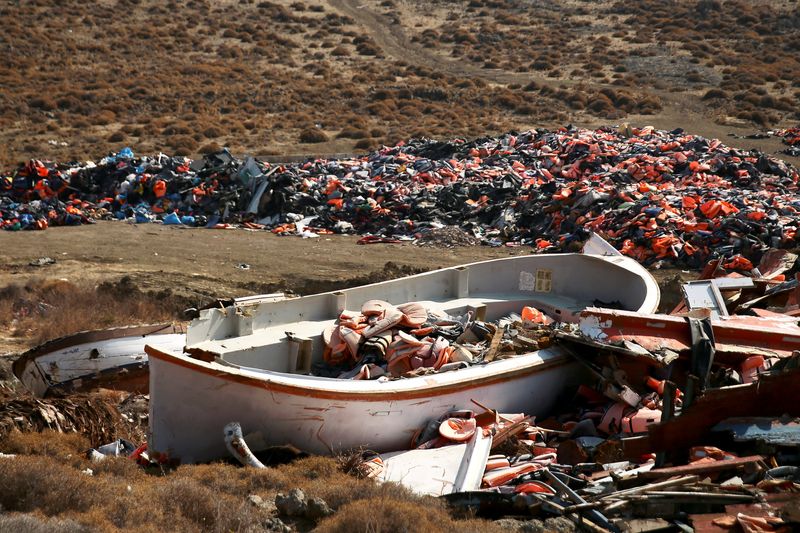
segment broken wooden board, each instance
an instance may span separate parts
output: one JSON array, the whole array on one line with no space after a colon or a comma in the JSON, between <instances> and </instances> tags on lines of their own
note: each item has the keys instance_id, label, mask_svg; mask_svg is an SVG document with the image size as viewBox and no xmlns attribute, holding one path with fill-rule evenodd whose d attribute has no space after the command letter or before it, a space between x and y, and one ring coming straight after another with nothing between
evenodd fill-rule
<instances>
[{"instance_id":1,"label":"broken wooden board","mask_svg":"<svg viewBox=\"0 0 800 533\"><path fill-rule=\"evenodd\" d=\"M399 483L417 494L439 496L456 492L468 492L479 488L492 443L492 437L483 437L482 431L477 431L468 443L431 449L419 449L381 454L385 469L380 479L385 482L389 481Z\"/></svg>"},{"instance_id":2,"label":"broken wooden board","mask_svg":"<svg viewBox=\"0 0 800 533\"><path fill-rule=\"evenodd\" d=\"M662 451L681 452L693 446L702 444L709 439L713 426L729 418L759 416L779 417L785 414L792 416L800 416L800 389L797 385L800 380L800 369L794 369L776 375L764 374L756 382L717 389L710 389L682 414L669 421L650 425L646 436L623 439L623 448L626 457L633 458L649 453Z\"/></svg>"},{"instance_id":3,"label":"broken wooden board","mask_svg":"<svg viewBox=\"0 0 800 533\"><path fill-rule=\"evenodd\" d=\"M639 474L639 479L648 480L653 480L667 478L675 476L698 475L706 475L756 464L761 463L766 459L762 456L757 455L732 459L722 460L711 462L697 462L684 465L655 469Z\"/></svg>"},{"instance_id":4,"label":"broken wooden board","mask_svg":"<svg viewBox=\"0 0 800 533\"><path fill-rule=\"evenodd\" d=\"M690 329L685 318L670 315L648 314L600 308L588 308L581 313L580 330L585 339L612 349L616 346L633 355L630 345L637 345L647 351L655 354L667 350L681 354L690 354L692 344ZM723 320L712 320L715 343L715 360L722 363L738 364L751 355L761 355L779 357L789 357L796 350L800 349L800 329L797 325L797 319L792 317L775 317L733 316Z\"/></svg>"}]
</instances>

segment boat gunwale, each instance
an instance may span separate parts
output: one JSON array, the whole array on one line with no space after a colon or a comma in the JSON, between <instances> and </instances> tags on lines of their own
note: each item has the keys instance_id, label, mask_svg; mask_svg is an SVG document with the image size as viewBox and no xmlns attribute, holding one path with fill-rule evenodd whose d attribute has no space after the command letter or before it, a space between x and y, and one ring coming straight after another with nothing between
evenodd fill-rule
<instances>
[{"instance_id":1,"label":"boat gunwale","mask_svg":"<svg viewBox=\"0 0 800 533\"><path fill-rule=\"evenodd\" d=\"M647 304L649 299L653 298L656 300L651 305L654 312L660 303L660 290L657 282L650 272L634 259L623 255L603 255L580 253L555 253L553 254L537 254L506 257L490 259L442 268L387 280L335 290L318 293L272 302L257 302L253 304L234 302L230 307L236 309L251 306L271 305L289 302L295 302L327 295L333 295L346 294L357 289L364 289L390 285L435 275L450 271L461 270L476 266L509 261L515 262L529 261L539 259L550 260L550 258L575 258L580 257L592 262L598 261L625 270L639 277L645 285L645 297L636 312L645 312L641 309ZM213 307L200 312L221 312L220 308Z\"/></svg>"},{"instance_id":2,"label":"boat gunwale","mask_svg":"<svg viewBox=\"0 0 800 533\"><path fill-rule=\"evenodd\" d=\"M607 268L623 270L641 280L644 285L644 297L633 312L655 312L660 302L660 290L658 284L652 274L634 259L623 255L605 255L578 253L549 254L517 256L485 260L443 268L399 278L343 289L313 294L294 299L238 305L236 303L223 309L211 308L204 310L204 314L192 321L187 331L187 341L185 349L195 349L224 358L223 354L216 350L206 348L205 342L221 342L242 336L237 335L215 339L196 340L190 347L189 342L189 332L194 324L211 319L210 313L221 313L227 316L228 310L233 309L235 314L239 315L243 309L252 306L258 309L286 304L307 301L324 296L332 296L345 295L352 291L369 288L386 287L407 282L411 280L465 269L477 265L495 264L506 261L519 262L528 262L542 259L546 261L559 258L581 258L595 264L601 264ZM282 330L295 322L278 321L267 328L259 328L259 332L265 329ZM589 302L583 302L585 305L573 310L576 317L585 309L594 306ZM336 317L332 316L314 322L335 321ZM481 294L465 295L465 298L480 298ZM428 301L424 296L418 301ZM460 299L452 296L448 299Z\"/></svg>"},{"instance_id":3,"label":"boat gunwale","mask_svg":"<svg viewBox=\"0 0 800 533\"><path fill-rule=\"evenodd\" d=\"M571 358L568 354L558 353L546 359L536 359L527 364L505 369L498 373L491 373L433 385L429 381L420 383L421 391L411 389L374 391L366 390L347 390L319 387L319 382L314 382L315 387L309 388L309 381L296 379L297 384L275 381L275 378L292 381L292 378L309 378L287 372L253 369L198 359L186 354L170 354L149 345L144 350L149 356L193 370L260 388L302 396L309 396L348 400L373 397L377 400L432 396L432 389L440 389L446 392L463 388L473 388L484 384L511 379L564 364ZM502 261L527 262L539 259L551 260L559 258L573 258L582 257L591 263L600 264L612 269L621 269L640 279L644 285L644 296L636 312L642 309L655 310L660 299L660 292L654 277L634 259L620 255L605 255L574 253L516 256L469 263L351 288L309 295L296 299L256 304L270 306L279 305L288 301L296 302L321 296L345 294L355 289L384 286L406 282L411 279L424 277L462 269L475 265L495 264ZM351 380L330 379L332 383L343 384ZM516 357L524 357L540 351L536 350ZM208 355L222 355L211 350ZM215 308L207 311L223 312Z\"/></svg>"},{"instance_id":4,"label":"boat gunwale","mask_svg":"<svg viewBox=\"0 0 800 533\"><path fill-rule=\"evenodd\" d=\"M472 377L449 383L432 384L421 380L419 387L413 389L395 390L339 390L320 388L309 388L299 384L282 383L269 379L269 374L291 379L294 375L282 372L266 371L264 377L246 374L246 370L193 359L185 354L171 354L151 345L146 345L145 350L149 357L221 379L273 392L283 393L296 396L345 401L395 401L436 396L492 385L499 382L522 378L532 374L567 365L575 360L566 352L557 353L546 359L534 359L527 365L485 375ZM333 379L329 382L345 385L354 381ZM428 375L408 379L422 379L433 377ZM516 357L537 354L538 350ZM457 374L461 370L456 370L452 373Z\"/></svg>"}]
</instances>

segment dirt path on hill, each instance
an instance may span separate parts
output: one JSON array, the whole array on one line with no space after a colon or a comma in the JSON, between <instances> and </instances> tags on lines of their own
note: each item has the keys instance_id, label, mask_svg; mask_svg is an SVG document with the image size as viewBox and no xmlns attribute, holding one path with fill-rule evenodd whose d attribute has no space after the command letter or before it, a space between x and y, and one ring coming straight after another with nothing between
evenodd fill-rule
<instances>
[{"instance_id":1,"label":"dirt path on hill","mask_svg":"<svg viewBox=\"0 0 800 533\"><path fill-rule=\"evenodd\" d=\"M468 78L480 78L490 83L526 85L531 82L554 88L563 85L571 88L582 83L592 89L615 88L612 84L601 84L590 81L568 79L556 80L532 73L516 73L480 68L463 61L449 58L427 50L411 41L400 25L394 23L386 16L371 10L356 0L329 0L329 4L343 14L349 16L366 29L387 57L446 73L453 76ZM648 87L647 91L661 98L662 109L657 115L630 115L624 120L632 124L651 125L658 129L672 130L680 127L688 132L711 138L718 138L727 144L740 149L757 149L780 157L796 164L800 163L800 158L778 154L784 147L778 138L758 139L739 138L754 132L753 126L720 125L706 115L706 108L699 96L687 92L675 93ZM609 120L584 115L574 122L581 127L597 127L607 125ZM541 127L558 127L564 124L536 124Z\"/></svg>"}]
</instances>

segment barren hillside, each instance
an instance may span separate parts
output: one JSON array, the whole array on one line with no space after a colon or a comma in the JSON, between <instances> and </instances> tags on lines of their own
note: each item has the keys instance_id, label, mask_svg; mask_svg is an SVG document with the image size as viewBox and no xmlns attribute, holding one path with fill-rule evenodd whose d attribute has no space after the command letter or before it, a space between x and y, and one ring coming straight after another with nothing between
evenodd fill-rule
<instances>
[{"instance_id":1,"label":"barren hillside","mask_svg":"<svg viewBox=\"0 0 800 533\"><path fill-rule=\"evenodd\" d=\"M193 155L223 145L238 153L273 154L330 153L362 150L416 135L440 137L477 136L512 129L573 123L591 125L627 120L667 128L682 127L715 136L798 122L800 22L797 1L773 2L691 0L671 2L471 0L403 0L219 1L157 2L153 0L106 0L95 2L38 0L6 2L0 10L0 164L6 166L31 157L69 159L95 158L129 144L141 153L157 150Z\"/></svg>"}]
</instances>

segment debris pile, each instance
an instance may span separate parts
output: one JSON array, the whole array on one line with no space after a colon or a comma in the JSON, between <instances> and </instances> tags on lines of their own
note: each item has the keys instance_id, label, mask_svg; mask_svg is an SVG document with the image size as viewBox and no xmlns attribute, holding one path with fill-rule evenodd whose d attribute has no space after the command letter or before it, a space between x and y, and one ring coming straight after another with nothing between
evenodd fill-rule
<instances>
[{"instance_id":1,"label":"debris pile","mask_svg":"<svg viewBox=\"0 0 800 533\"><path fill-rule=\"evenodd\" d=\"M84 224L101 218L220 228L236 226L311 237L332 233L359 233L363 243L409 241L446 226L457 226L482 243L494 246L532 245L537 251L567 251L594 231L603 233L617 249L651 266L666 262L699 267L711 255L728 257L739 254L756 263L768 248L794 248L798 222L797 169L756 151L744 151L679 130L669 132L645 128L584 130L570 127L552 131L542 129L471 140L438 141L414 139L352 159L310 161L289 165L270 165L249 157L242 162L224 151L193 161L180 157L136 157L129 148L93 163L28 162L0 182L0 225L6 229L43 229L50 225ZM796 143L795 130L787 130L785 140Z\"/></svg>"},{"instance_id":2,"label":"debris pile","mask_svg":"<svg viewBox=\"0 0 800 533\"><path fill-rule=\"evenodd\" d=\"M463 246L474 246L480 244L480 240L459 228L454 226L447 226L440 228L434 228L422 234L419 238L415 240L415 244L423 246L428 246L445 247L449 248Z\"/></svg>"},{"instance_id":3,"label":"debris pile","mask_svg":"<svg viewBox=\"0 0 800 533\"><path fill-rule=\"evenodd\" d=\"M342 378L387 380L413 377L526 354L555 345L578 362L564 370L582 381L552 416L538 420L522 412L499 412L474 388L453 404L438 399L441 412L425 410L402 435L403 449L386 453L360 452L349 462L358 476L402 484L416 493L440 497L454 510L470 516L565 519L591 531L658 530L668 528L685 530L790 531L800 526L800 330L800 277L795 253L775 249L763 254L756 266L743 256L710 260L697 280L683 284L683 301L669 314L649 314L610 308L614 304L600 302L579 312L577 323L560 323L532 306L494 322L484 321L485 306L467 305L463 316L451 316L431 301L395 305L383 300L367 300L358 311L344 311L321 334L326 349L318 373ZM71 430L91 420L102 425L119 413L102 403L107 412L81 411L80 396L69 400L6 402L6 426ZM245 437L241 424L232 421L209 439L223 439L228 452L245 467L265 468L265 461L253 452L271 448L259 429ZM275 506L282 517L318 520L334 512L325 502L296 491L276 496ZM110 455L126 455L142 464L167 458L146 453L147 446L117 440L90 453L94 461ZM125 422L144 419L142 396L124 401ZM313 340L286 332L289 342L310 345ZM483 394L496 402L515 391L510 386L499 394ZM95 432L92 442L107 442L118 436Z\"/></svg>"},{"instance_id":4,"label":"debris pile","mask_svg":"<svg viewBox=\"0 0 800 533\"><path fill-rule=\"evenodd\" d=\"M382 300L371 300L364 303L360 312L343 311L335 324L322 332L325 344L324 361L312 368L314 375L350 379L390 379L414 377L432 373L445 372L528 353L550 345L554 331L548 326L555 321L537 308L524 307L520 315L513 314L497 323L486 322L475 317L477 310L469 310L462 316L454 317L439 309L427 307L420 302L411 302L395 306Z\"/></svg>"},{"instance_id":5,"label":"debris pile","mask_svg":"<svg viewBox=\"0 0 800 533\"><path fill-rule=\"evenodd\" d=\"M796 505L800 502L800 457L797 453L800 418L785 416L730 418L709 425L708 439L725 447L692 443L679 435L684 425L658 435L677 435L679 443L654 444L652 429L646 445L641 444L648 430L636 426L636 437L620 426L595 427L589 410L579 410L537 423L523 414L501 414L478 404L484 412L460 411L447 413L422 429L414 450L377 455L365 452L358 471L361 476L400 483L417 493L443 497L456 511L488 517L512 516L543 519L563 516L590 530L622 531L631 519L655 522L652 527L716 525L721 531L738 525L747 531L750 523L788 528L797 527ZM683 419L712 418L706 404L729 396L730 388L710 389L704 398L675 417L676 425ZM788 393L788 382L799 378L797 371L791 371L777 389L774 380L762 384L774 394ZM785 400L771 409L774 413L790 404ZM750 394L758 394L756 384L745 386ZM642 453L649 445L654 452Z\"/></svg>"},{"instance_id":6,"label":"debris pile","mask_svg":"<svg viewBox=\"0 0 800 533\"><path fill-rule=\"evenodd\" d=\"M784 153L793 156L800 156L800 126L789 128L783 130L777 130L774 134L782 138L782 142L790 147L782 151Z\"/></svg>"},{"instance_id":7,"label":"debris pile","mask_svg":"<svg viewBox=\"0 0 800 533\"><path fill-rule=\"evenodd\" d=\"M60 432L77 432L83 434L94 444L110 442L122 434L138 441L144 440L145 428L140 420L134 420L121 414L119 406L120 402L118 397L112 394L73 395L61 398L40 399L30 396L0 392L0 440L12 431L39 432L48 429Z\"/></svg>"},{"instance_id":8,"label":"debris pile","mask_svg":"<svg viewBox=\"0 0 800 533\"><path fill-rule=\"evenodd\" d=\"M473 399L480 411L452 411L430 421L413 439L411 450L380 454L365 452L355 472L360 476L401 483L417 493L441 496L456 510L488 517L512 516L545 519L563 516L590 530L622 531L631 520L651 530L672 526L705 530L788 531L800 525L797 509L800 504L800 392L800 335L797 281L786 282L787 274L795 273L796 255L774 249L747 275L725 269L720 260L710 262L698 280L684 285L684 302L670 315L647 315L611 309L587 308L578 325L556 324L551 333L556 343L580 361L592 377L579 387L571 403L562 404L558 415L539 421L520 413L499 413Z\"/></svg>"}]
</instances>

